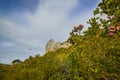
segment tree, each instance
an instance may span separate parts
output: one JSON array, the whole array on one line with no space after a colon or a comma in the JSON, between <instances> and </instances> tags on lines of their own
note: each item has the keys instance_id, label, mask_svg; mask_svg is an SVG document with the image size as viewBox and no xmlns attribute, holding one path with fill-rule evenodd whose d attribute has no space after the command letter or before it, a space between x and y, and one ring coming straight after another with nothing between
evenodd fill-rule
<instances>
[{"instance_id":1,"label":"tree","mask_svg":"<svg viewBox=\"0 0 120 80\"><path fill-rule=\"evenodd\" d=\"M12 64L18 64L22 62L23 61L18 60L20 59L16 59L12 61Z\"/></svg>"},{"instance_id":2,"label":"tree","mask_svg":"<svg viewBox=\"0 0 120 80\"><path fill-rule=\"evenodd\" d=\"M74 28L70 34L73 35L79 35L80 36L81 35L81 31L84 27L84 26L80 24L80 25L76 27L74 25Z\"/></svg>"},{"instance_id":3,"label":"tree","mask_svg":"<svg viewBox=\"0 0 120 80\"><path fill-rule=\"evenodd\" d=\"M84 26L80 24L80 25L76 27L74 26L73 30L72 31L71 33L70 31L70 36L67 41L71 43L72 44L76 44L76 40L77 41L79 37L83 37L81 36L81 32L84 27Z\"/></svg>"},{"instance_id":4,"label":"tree","mask_svg":"<svg viewBox=\"0 0 120 80\"><path fill-rule=\"evenodd\" d=\"M118 32L120 31L120 1L118 0L113 1L115 0L102 0L101 4L100 2L99 4L95 11L94 10L94 15L102 15L99 17L97 17L99 21L99 23L101 24L100 27L101 25L104 29L102 30L106 31L103 33L107 34L106 33L110 35L112 35L110 34L114 35L114 33L118 35L120 35ZM112 25L115 29L114 28L114 32L109 31L112 30L110 28ZM101 16L107 16L107 17L103 19Z\"/></svg>"}]
</instances>

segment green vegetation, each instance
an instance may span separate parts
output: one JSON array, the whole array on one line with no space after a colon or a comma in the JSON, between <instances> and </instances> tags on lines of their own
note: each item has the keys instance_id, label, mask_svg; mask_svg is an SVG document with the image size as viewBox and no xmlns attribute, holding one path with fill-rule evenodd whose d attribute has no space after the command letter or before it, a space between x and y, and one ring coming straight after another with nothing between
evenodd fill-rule
<instances>
[{"instance_id":1,"label":"green vegetation","mask_svg":"<svg viewBox=\"0 0 120 80\"><path fill-rule=\"evenodd\" d=\"M18 64L8 65L0 64L0 80L120 80L120 1L118 0L103 0L98 6L94 12L95 16L95 17L90 19L88 22L91 26L87 29L89 30L84 31L84 35L80 35L79 33L82 29L78 29L78 31L74 29L73 30L70 34L70 37L68 38L68 42L72 43L73 45L66 49L59 49L47 53L43 56L36 55L35 57L30 56L30 57L23 62L21 62ZM108 17L104 19L100 16L104 16L105 15ZM108 29L112 26L115 28ZM78 32L77 34L75 33Z\"/></svg>"}]
</instances>

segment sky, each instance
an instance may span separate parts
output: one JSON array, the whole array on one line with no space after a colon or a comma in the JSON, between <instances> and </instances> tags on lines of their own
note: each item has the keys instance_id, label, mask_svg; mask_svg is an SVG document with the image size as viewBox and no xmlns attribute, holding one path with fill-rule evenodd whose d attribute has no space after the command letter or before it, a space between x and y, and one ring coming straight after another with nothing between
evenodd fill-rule
<instances>
[{"instance_id":1,"label":"sky","mask_svg":"<svg viewBox=\"0 0 120 80\"><path fill-rule=\"evenodd\" d=\"M34 56L40 54L40 55L44 55L45 53L45 46L47 42L49 39L53 39L57 42L58 41L65 41L67 40L69 36L69 31L70 33L73 27L73 26L77 26L80 24L84 25L84 29L82 30L86 30L89 26L86 22L92 17L93 17L93 11L97 6L98 2L100 2L100 0L0 0L0 63L10 64L13 60L17 59L24 60L28 58L30 56Z\"/></svg>"}]
</instances>

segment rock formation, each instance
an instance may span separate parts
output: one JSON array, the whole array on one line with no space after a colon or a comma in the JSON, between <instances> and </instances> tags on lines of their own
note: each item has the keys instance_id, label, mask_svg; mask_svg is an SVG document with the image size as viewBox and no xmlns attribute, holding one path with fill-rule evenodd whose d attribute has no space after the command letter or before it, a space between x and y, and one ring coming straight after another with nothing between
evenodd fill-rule
<instances>
[{"instance_id":1,"label":"rock formation","mask_svg":"<svg viewBox=\"0 0 120 80\"><path fill-rule=\"evenodd\" d=\"M69 42L64 42L62 43L61 44L58 48L67 48L73 44L67 43Z\"/></svg>"},{"instance_id":2,"label":"rock formation","mask_svg":"<svg viewBox=\"0 0 120 80\"><path fill-rule=\"evenodd\" d=\"M67 48L73 44L69 44L71 43L64 41L66 42L60 42L60 41L55 43L53 39L51 39L47 42L46 47L46 52L52 51L60 48Z\"/></svg>"},{"instance_id":3,"label":"rock formation","mask_svg":"<svg viewBox=\"0 0 120 80\"><path fill-rule=\"evenodd\" d=\"M54 50L55 44L54 40L52 39L51 39L47 42L46 47L46 52L48 52Z\"/></svg>"},{"instance_id":4,"label":"rock formation","mask_svg":"<svg viewBox=\"0 0 120 80\"><path fill-rule=\"evenodd\" d=\"M62 43L59 41L60 42L56 42L55 47L55 49L60 48L60 47Z\"/></svg>"}]
</instances>

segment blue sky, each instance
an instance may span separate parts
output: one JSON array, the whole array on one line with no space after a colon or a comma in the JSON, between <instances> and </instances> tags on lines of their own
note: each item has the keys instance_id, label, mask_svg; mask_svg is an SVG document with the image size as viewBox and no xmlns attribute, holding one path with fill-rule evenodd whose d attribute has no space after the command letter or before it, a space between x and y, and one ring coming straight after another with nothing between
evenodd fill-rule
<instances>
[{"instance_id":1,"label":"blue sky","mask_svg":"<svg viewBox=\"0 0 120 80\"><path fill-rule=\"evenodd\" d=\"M73 26L78 26L76 25L82 24L85 26L84 31L89 25L85 23L92 17L93 17L93 13L92 12L96 7L99 1L101 0L0 0L0 62L3 63L11 63L12 61L13 60L18 59L23 60L29 57L30 56L34 56L38 54L39 54L43 55L45 52L45 45L48 40L52 38L53 39L56 41L66 41L69 36L69 32L72 30ZM33 50L29 50L30 47Z\"/></svg>"}]
</instances>

